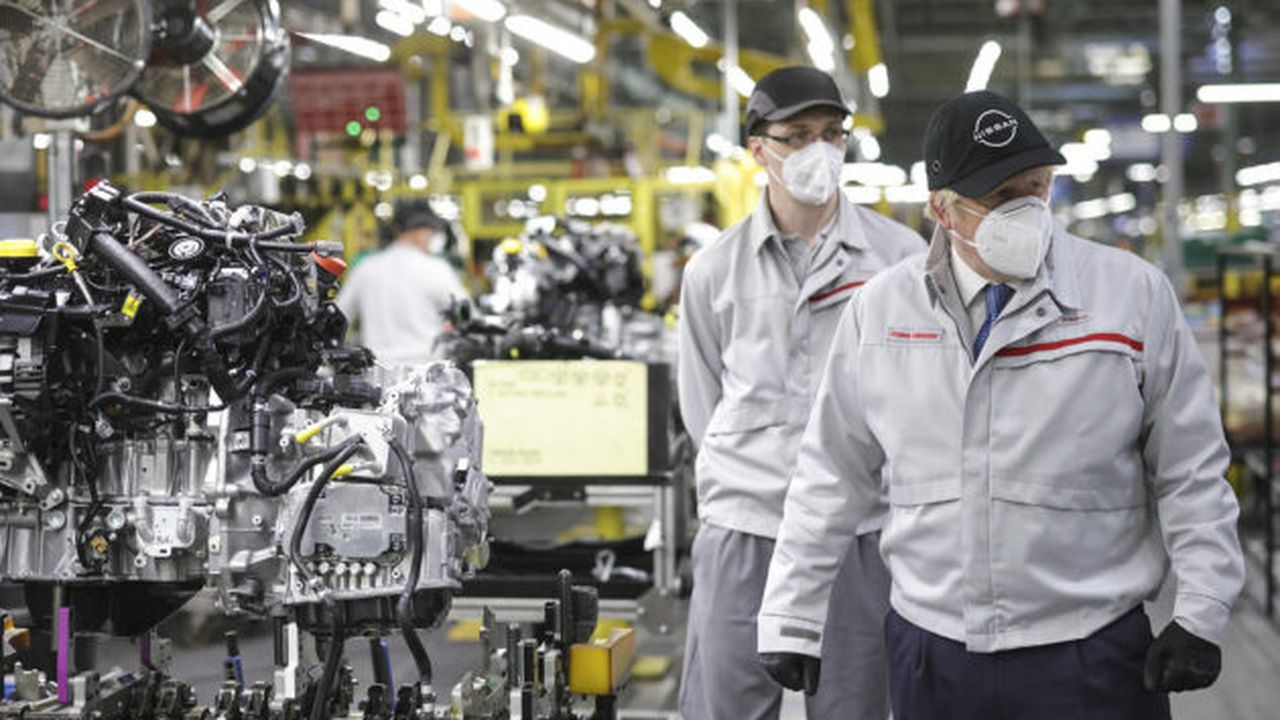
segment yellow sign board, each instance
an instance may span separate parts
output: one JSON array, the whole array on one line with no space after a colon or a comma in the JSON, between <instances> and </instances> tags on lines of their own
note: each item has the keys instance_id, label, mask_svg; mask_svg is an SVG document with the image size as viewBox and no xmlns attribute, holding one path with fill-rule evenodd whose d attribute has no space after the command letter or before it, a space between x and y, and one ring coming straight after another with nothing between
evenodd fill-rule
<instances>
[{"instance_id":1,"label":"yellow sign board","mask_svg":"<svg viewBox=\"0 0 1280 720\"><path fill-rule=\"evenodd\" d=\"M648 474L648 369L644 363L632 361L523 360L475 362L474 383L480 417L484 424L483 470L487 475L524 477L641 476Z\"/></svg>"}]
</instances>

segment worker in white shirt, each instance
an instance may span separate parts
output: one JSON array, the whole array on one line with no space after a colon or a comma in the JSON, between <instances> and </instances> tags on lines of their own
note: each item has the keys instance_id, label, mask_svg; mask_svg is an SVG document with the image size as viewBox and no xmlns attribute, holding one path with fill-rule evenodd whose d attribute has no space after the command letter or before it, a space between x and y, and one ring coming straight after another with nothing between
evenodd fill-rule
<instances>
[{"instance_id":1,"label":"worker in white shirt","mask_svg":"<svg viewBox=\"0 0 1280 720\"><path fill-rule=\"evenodd\" d=\"M1229 457L1209 375L1167 277L1133 254L1075 237L1054 223L1047 204L1052 165L1064 162L1019 106L986 90L949 101L933 118L924 141L931 210L939 223L929 251L877 276L846 307L801 446L759 616L759 651L784 680L819 661L834 579L859 524L875 512L886 484L890 508L880 542L893 582L886 632L894 720L1028 719L1161 720L1169 718L1168 692L1207 687L1219 674L1221 637L1244 578L1236 527L1238 504L1224 476ZM1177 593L1172 620L1154 641L1143 607L1171 570Z\"/></svg>"},{"instance_id":2,"label":"worker in white shirt","mask_svg":"<svg viewBox=\"0 0 1280 720\"><path fill-rule=\"evenodd\" d=\"M747 103L747 144L769 177L755 213L698 251L686 266L682 286L678 383L681 413L699 450L696 463L699 527L693 546L693 586L679 706L687 720L777 718L783 691L757 662L755 621L787 484L820 372L842 307L865 281L900 259L926 249L919 233L849 201L838 188L846 151L848 109L831 77L813 68L791 66L761 77ZM806 701L809 719L884 720L888 710L887 670L880 626L888 609L888 576L878 553L879 517L870 517L845 562L837 594L844 599L832 616L833 634L822 652L828 659L823 676L810 675Z\"/></svg>"},{"instance_id":3,"label":"worker in white shirt","mask_svg":"<svg viewBox=\"0 0 1280 720\"><path fill-rule=\"evenodd\" d=\"M441 254L446 238L446 222L435 213L425 198L398 201L391 226L395 237L387 247L357 263L345 281L335 302L354 326L358 343L371 349L379 363L387 366L421 364L437 358L436 341L446 325L443 314L455 297L467 295L458 274Z\"/></svg>"}]
</instances>

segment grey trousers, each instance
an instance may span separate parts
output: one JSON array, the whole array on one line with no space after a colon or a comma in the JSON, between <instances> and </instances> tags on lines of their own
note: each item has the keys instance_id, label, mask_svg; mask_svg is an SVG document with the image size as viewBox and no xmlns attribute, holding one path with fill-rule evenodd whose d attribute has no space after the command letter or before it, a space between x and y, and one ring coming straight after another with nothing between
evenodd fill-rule
<instances>
[{"instance_id":1,"label":"grey trousers","mask_svg":"<svg viewBox=\"0 0 1280 720\"><path fill-rule=\"evenodd\" d=\"M692 553L694 579L678 708L686 720L777 720L781 706L782 690L757 663L757 616L774 544L772 540L705 524L698 530ZM834 585L823 643L820 685L816 696L805 697L808 720L885 720L889 714L887 665L883 629L889 606L890 577L879 554L879 532L859 537L846 557Z\"/></svg>"}]
</instances>

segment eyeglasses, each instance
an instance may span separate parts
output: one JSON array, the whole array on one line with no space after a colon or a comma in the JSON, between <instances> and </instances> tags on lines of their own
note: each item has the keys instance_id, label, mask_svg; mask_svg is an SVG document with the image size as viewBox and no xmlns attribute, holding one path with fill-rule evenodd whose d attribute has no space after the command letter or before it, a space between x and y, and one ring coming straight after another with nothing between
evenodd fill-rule
<instances>
[{"instance_id":1,"label":"eyeglasses","mask_svg":"<svg viewBox=\"0 0 1280 720\"><path fill-rule=\"evenodd\" d=\"M790 135L784 136L761 133L763 137L782 143L794 149L800 149L806 147L817 140L821 140L830 144L838 146L844 145L850 133L842 128L829 128L820 133L816 134L806 131L801 131Z\"/></svg>"}]
</instances>

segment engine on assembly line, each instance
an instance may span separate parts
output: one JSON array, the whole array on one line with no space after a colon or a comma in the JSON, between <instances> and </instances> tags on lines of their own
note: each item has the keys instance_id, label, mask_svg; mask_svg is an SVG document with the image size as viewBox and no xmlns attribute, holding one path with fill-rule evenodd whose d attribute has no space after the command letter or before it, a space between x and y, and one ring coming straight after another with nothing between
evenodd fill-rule
<instances>
[{"instance_id":1,"label":"engine on assembly line","mask_svg":"<svg viewBox=\"0 0 1280 720\"><path fill-rule=\"evenodd\" d=\"M76 608L75 626L131 634L144 631L205 584L214 585L224 611L262 615L290 613L302 627L322 632L424 627L444 617L451 591L486 557L489 482L479 470L480 430L470 386L462 372L447 363L382 373L367 350L343 345L347 322L332 301L343 266L336 243L301 243L302 219L254 206L231 207L221 198L200 202L167 193L125 193L103 182L76 200L68 220L37 241L6 241L0 249L0 581L22 583L36 623L62 602Z\"/></svg>"},{"instance_id":2,"label":"engine on assembly line","mask_svg":"<svg viewBox=\"0 0 1280 720\"><path fill-rule=\"evenodd\" d=\"M633 232L623 226L608 224L591 225L583 221L545 216L530 220L522 236L508 238L495 246L487 270L493 290L475 302L453 307L451 319L454 330L443 338L444 354L465 367L477 359L643 359L658 362L674 359L664 346L662 317L640 310L645 291L642 253Z\"/></svg>"}]
</instances>

